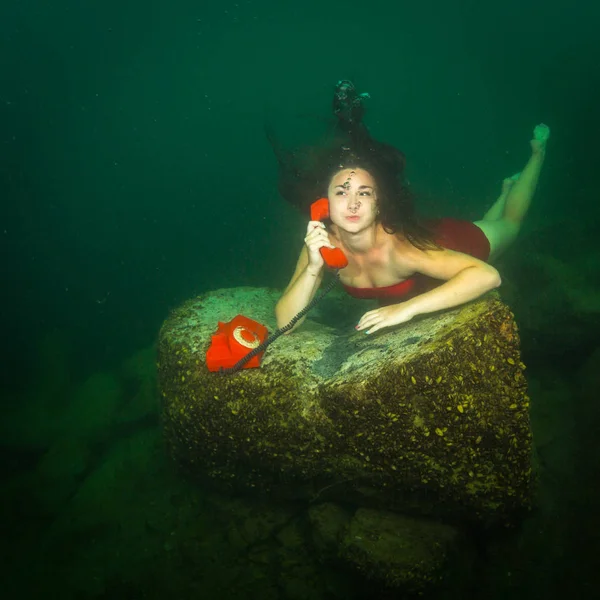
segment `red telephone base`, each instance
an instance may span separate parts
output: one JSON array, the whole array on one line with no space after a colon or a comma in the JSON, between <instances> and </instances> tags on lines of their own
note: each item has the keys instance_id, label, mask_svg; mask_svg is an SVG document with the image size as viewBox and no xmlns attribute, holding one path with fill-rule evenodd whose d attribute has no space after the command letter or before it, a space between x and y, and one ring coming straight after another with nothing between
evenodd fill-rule
<instances>
[{"instance_id":1,"label":"red telephone base","mask_svg":"<svg viewBox=\"0 0 600 600\"><path fill-rule=\"evenodd\" d=\"M206 363L209 371L218 371L222 369L233 367L236 363L267 339L268 335L267 328L259 323L242 315L237 315L228 323L219 322L217 332L211 336L211 344L206 353ZM258 368L264 352L260 352L249 361L241 368Z\"/></svg>"}]
</instances>

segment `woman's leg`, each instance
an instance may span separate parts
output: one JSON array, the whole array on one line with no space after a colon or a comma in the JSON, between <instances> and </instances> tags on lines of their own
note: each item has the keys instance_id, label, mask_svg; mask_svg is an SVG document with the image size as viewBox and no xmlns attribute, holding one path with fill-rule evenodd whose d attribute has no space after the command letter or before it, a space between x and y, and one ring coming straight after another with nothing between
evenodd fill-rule
<instances>
[{"instance_id":1,"label":"woman's leg","mask_svg":"<svg viewBox=\"0 0 600 600\"><path fill-rule=\"evenodd\" d=\"M482 220L485 221L494 221L501 218L504 212L504 209L507 196L514 183L519 177L521 173L520 172L512 176L503 180L502 189L501 194L484 216Z\"/></svg>"},{"instance_id":2,"label":"woman's leg","mask_svg":"<svg viewBox=\"0 0 600 600\"><path fill-rule=\"evenodd\" d=\"M519 232L524 218L528 210L535 191L545 156L546 143L549 137L550 131L546 125L538 125L534 130L534 137L531 141L532 155L521 173L508 179L504 180L502 194L480 222L476 220L475 224L484 232L490 244L490 263L495 259L513 243Z\"/></svg>"}]
</instances>

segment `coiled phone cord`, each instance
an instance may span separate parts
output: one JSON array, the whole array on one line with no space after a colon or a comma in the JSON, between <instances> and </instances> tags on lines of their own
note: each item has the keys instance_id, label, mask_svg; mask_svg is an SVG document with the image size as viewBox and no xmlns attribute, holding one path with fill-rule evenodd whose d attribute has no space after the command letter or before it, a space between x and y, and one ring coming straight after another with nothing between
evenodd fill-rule
<instances>
[{"instance_id":1,"label":"coiled phone cord","mask_svg":"<svg viewBox=\"0 0 600 600\"><path fill-rule=\"evenodd\" d=\"M279 337L288 331L304 316L330 292L339 280L339 270L336 270L333 278L321 292L318 296L315 296L308 305L297 314L284 326L278 329L262 343L251 351L231 367L227 368L221 368L219 371L220 374L229 374L237 372L241 370L243 366L258 354L262 352Z\"/></svg>"}]
</instances>

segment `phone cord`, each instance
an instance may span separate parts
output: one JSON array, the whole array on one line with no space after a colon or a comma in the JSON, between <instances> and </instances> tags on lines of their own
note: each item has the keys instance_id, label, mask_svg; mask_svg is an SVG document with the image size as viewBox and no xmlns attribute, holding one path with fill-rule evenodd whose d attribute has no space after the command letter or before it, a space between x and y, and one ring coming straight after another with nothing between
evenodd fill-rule
<instances>
[{"instance_id":1,"label":"phone cord","mask_svg":"<svg viewBox=\"0 0 600 600\"><path fill-rule=\"evenodd\" d=\"M308 305L297 314L284 326L278 329L262 343L246 355L231 367L227 368L221 368L218 373L225 374L229 374L237 372L241 370L243 366L258 354L262 352L279 337L288 331L317 304L330 292L339 280L339 270L336 270L333 278L322 291L319 295L315 296Z\"/></svg>"}]
</instances>

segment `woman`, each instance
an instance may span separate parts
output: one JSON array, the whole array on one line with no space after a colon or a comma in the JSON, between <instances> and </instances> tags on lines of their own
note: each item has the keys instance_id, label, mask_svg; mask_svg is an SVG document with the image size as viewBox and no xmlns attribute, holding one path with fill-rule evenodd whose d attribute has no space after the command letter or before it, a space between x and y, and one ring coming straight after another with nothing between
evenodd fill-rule
<instances>
[{"instance_id":1,"label":"woman","mask_svg":"<svg viewBox=\"0 0 600 600\"><path fill-rule=\"evenodd\" d=\"M339 277L347 292L357 297L379 299L381 306L364 314L356 326L357 330L370 334L382 329L404 323L416 316L453 307L475 299L501 284L500 274L490 263L515 240L533 196L544 160L549 130L544 124L536 126L531 144L532 155L521 173L504 181L502 194L481 221L472 223L445 218L422 226L415 217L411 194L402 181L405 157L394 148L373 140L362 123L364 94L358 95L349 81L338 82L334 99L334 113L338 116L340 137L327 149L311 157L301 166L280 154L280 192L298 206L326 195L329 201L330 227L319 221L310 221L293 277L276 306L276 317L279 328L287 323L311 301L320 286L326 268L320 252L321 247L340 247L348 259L348 266L339 271Z\"/></svg>"}]
</instances>

